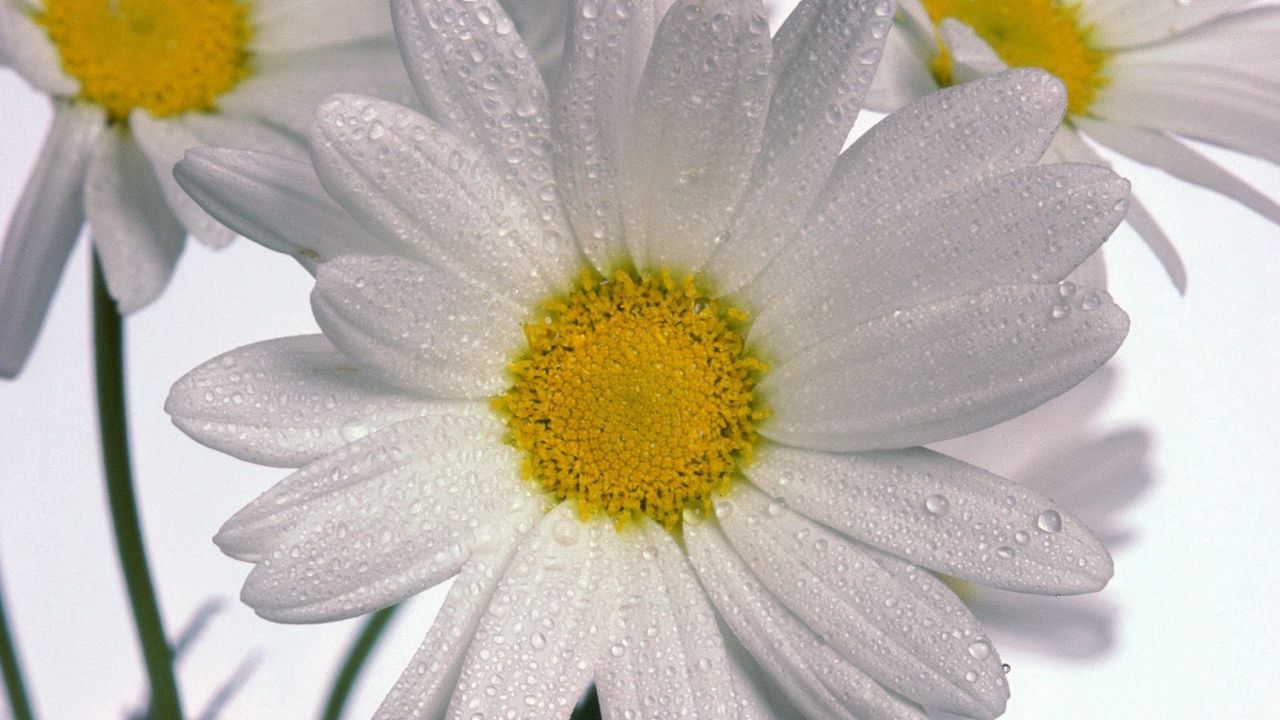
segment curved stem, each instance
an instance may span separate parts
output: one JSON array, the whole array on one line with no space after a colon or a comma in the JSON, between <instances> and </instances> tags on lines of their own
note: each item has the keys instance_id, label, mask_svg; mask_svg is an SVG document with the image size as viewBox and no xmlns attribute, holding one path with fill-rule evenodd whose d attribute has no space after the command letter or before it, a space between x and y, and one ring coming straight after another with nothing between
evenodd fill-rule
<instances>
[{"instance_id":1,"label":"curved stem","mask_svg":"<svg viewBox=\"0 0 1280 720\"><path fill-rule=\"evenodd\" d=\"M602 717L597 688L594 682L588 689L585 695L575 708L571 716L571 720L601 720Z\"/></svg>"},{"instance_id":2,"label":"curved stem","mask_svg":"<svg viewBox=\"0 0 1280 720\"><path fill-rule=\"evenodd\" d=\"M165 634L145 553L133 485L127 434L124 386L123 322L107 289L100 261L95 252L93 260L94 339L100 434L107 491L117 548L151 688L150 720L178 720L182 717L173 666L172 653Z\"/></svg>"},{"instance_id":3,"label":"curved stem","mask_svg":"<svg viewBox=\"0 0 1280 720\"><path fill-rule=\"evenodd\" d=\"M13 636L10 632L5 609L2 589L0 589L0 671L2 671L10 707L14 720L32 720L34 716L26 690Z\"/></svg>"},{"instance_id":4,"label":"curved stem","mask_svg":"<svg viewBox=\"0 0 1280 720\"><path fill-rule=\"evenodd\" d=\"M352 644L347 656L334 679L329 696L321 715L321 720L339 720L358 676L376 644L384 632L393 616L400 606L393 605L377 611L369 616L356 639Z\"/></svg>"}]
</instances>

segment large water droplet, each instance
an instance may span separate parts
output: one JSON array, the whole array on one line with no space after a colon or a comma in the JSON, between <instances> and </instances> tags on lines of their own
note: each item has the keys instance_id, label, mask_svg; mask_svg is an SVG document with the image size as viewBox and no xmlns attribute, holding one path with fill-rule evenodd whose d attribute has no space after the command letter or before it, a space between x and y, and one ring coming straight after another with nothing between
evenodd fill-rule
<instances>
[{"instance_id":1,"label":"large water droplet","mask_svg":"<svg viewBox=\"0 0 1280 720\"><path fill-rule=\"evenodd\" d=\"M1062 526L1062 519L1060 514L1054 510L1047 510L1040 513L1036 520L1036 524L1039 529L1048 533L1055 533L1060 531Z\"/></svg>"},{"instance_id":2,"label":"large water droplet","mask_svg":"<svg viewBox=\"0 0 1280 720\"><path fill-rule=\"evenodd\" d=\"M937 515L945 514L949 508L949 502L945 496L936 494L927 497L925 501L925 508L930 514Z\"/></svg>"},{"instance_id":3,"label":"large water droplet","mask_svg":"<svg viewBox=\"0 0 1280 720\"><path fill-rule=\"evenodd\" d=\"M968 645L968 651L971 656L978 660L983 660L989 657L992 648L990 644L983 640L977 640Z\"/></svg>"}]
</instances>

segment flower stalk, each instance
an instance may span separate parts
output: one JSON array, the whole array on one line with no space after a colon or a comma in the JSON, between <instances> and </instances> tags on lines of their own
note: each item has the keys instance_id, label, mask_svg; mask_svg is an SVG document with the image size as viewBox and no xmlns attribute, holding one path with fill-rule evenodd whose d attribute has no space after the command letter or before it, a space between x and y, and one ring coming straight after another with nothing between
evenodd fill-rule
<instances>
[{"instance_id":1,"label":"flower stalk","mask_svg":"<svg viewBox=\"0 0 1280 720\"><path fill-rule=\"evenodd\" d=\"M340 718L358 677L373 649L385 631L390 621L400 606L392 605L376 612L369 616L351 647L333 682L328 699L321 715L321 720L336 720Z\"/></svg>"},{"instance_id":2,"label":"flower stalk","mask_svg":"<svg viewBox=\"0 0 1280 720\"><path fill-rule=\"evenodd\" d=\"M101 261L95 252L93 259L93 326L99 423L106 488L118 553L151 688L151 701L148 716L152 720L178 720L182 717L177 686L173 670L173 655L164 630L144 548L133 485L128 439L124 378L123 321L107 289Z\"/></svg>"},{"instance_id":3,"label":"flower stalk","mask_svg":"<svg viewBox=\"0 0 1280 720\"><path fill-rule=\"evenodd\" d=\"M34 716L26 689L14 639L9 629L2 588L0 591L0 670L3 676L10 707L14 720L32 720Z\"/></svg>"}]
</instances>

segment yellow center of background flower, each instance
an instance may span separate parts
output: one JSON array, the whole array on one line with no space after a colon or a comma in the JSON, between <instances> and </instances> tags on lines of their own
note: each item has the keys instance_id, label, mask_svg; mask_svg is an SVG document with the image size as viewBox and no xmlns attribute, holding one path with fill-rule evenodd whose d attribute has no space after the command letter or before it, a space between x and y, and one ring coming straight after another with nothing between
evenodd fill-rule
<instances>
[{"instance_id":1,"label":"yellow center of background flower","mask_svg":"<svg viewBox=\"0 0 1280 720\"><path fill-rule=\"evenodd\" d=\"M34 18L44 28L59 53L63 70L80 82L80 98L103 106L111 120L125 120L132 109L142 107L158 118L188 111L214 111L216 98L250 73L247 45L253 33L247 21L248 6L234 0L45 0L45 9Z\"/></svg>"},{"instance_id":2,"label":"yellow center of background flower","mask_svg":"<svg viewBox=\"0 0 1280 720\"><path fill-rule=\"evenodd\" d=\"M1102 71L1108 54L1094 45L1092 26L1082 24L1079 3L1050 0L922 0L935 27L949 16L971 27L1009 67L1039 67L1058 77L1067 88L1069 113L1083 115L1107 80ZM933 63L933 74L942 86L951 85L953 64L950 53L944 47Z\"/></svg>"},{"instance_id":3,"label":"yellow center of background flower","mask_svg":"<svg viewBox=\"0 0 1280 720\"><path fill-rule=\"evenodd\" d=\"M655 276L620 271L604 283L584 271L578 288L545 304L545 316L525 327L529 350L510 365L515 384L494 403L506 416L514 441L525 453L523 473L557 499L574 499L583 519L602 511L614 517L619 526L644 514L671 529L678 525L684 508L709 509L712 494L726 491L758 440L755 423L767 415L752 392L766 366L746 353L741 330L747 314L709 298L691 275L678 283L667 271Z\"/></svg>"}]
</instances>

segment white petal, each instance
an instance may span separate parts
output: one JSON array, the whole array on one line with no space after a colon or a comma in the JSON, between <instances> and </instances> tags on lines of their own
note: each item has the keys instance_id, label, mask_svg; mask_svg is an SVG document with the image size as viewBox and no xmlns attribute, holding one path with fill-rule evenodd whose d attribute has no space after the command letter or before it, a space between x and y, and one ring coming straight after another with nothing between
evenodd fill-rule
<instances>
[{"instance_id":1,"label":"white petal","mask_svg":"<svg viewBox=\"0 0 1280 720\"><path fill-rule=\"evenodd\" d=\"M716 503L716 512L726 536L753 572L795 615L842 656L897 693L921 704L983 717L996 717L1003 711L1008 692L998 656L967 609L949 589L922 569L854 543L782 506L779 502L748 486L740 485L726 498Z\"/></svg>"},{"instance_id":2,"label":"white petal","mask_svg":"<svg viewBox=\"0 0 1280 720\"><path fill-rule=\"evenodd\" d=\"M562 720L568 716L587 685L605 645L607 622L619 606L611 572L621 551L617 533L609 519L582 522L568 501L547 514L533 533L521 544L478 627L449 707L447 720L468 720L474 716L497 717L515 711L522 720Z\"/></svg>"},{"instance_id":3,"label":"white petal","mask_svg":"<svg viewBox=\"0 0 1280 720\"><path fill-rule=\"evenodd\" d=\"M894 311L1004 284L1058 282L1093 254L1125 216L1129 183L1108 170L1090 164L1031 166L970 185L950 195L912 206L854 229L842 222L840 213L813 219L750 289L754 306L762 308L750 337L787 350L778 354L786 358L823 338Z\"/></svg>"},{"instance_id":4,"label":"white petal","mask_svg":"<svg viewBox=\"0 0 1280 720\"><path fill-rule=\"evenodd\" d=\"M571 245L570 230L558 198L552 164L548 94L540 72L515 27L497 0L392 0L392 12L401 50L411 81L430 116L454 134L481 150L488 162L534 209L540 233L567 249Z\"/></svg>"},{"instance_id":5,"label":"white petal","mask_svg":"<svg viewBox=\"0 0 1280 720\"><path fill-rule=\"evenodd\" d=\"M376 430L413 417L433 415L486 415L490 411L481 404L421 401L382 385L340 352L320 334L269 340L229 351L192 370L174 384L164 407L176 426L198 442L250 462L287 467L302 466Z\"/></svg>"},{"instance_id":6,"label":"white petal","mask_svg":"<svg viewBox=\"0 0 1280 720\"><path fill-rule=\"evenodd\" d=\"M1083 288L1068 293L1052 284L1007 286L900 310L819 343L771 369L758 388L775 414L760 428L763 435L780 442L817 449L846 451L913 446L973 432L1016 416L1068 390L1097 369L1113 354L1128 331L1128 318L1105 293Z\"/></svg>"},{"instance_id":7,"label":"white petal","mask_svg":"<svg viewBox=\"0 0 1280 720\"><path fill-rule=\"evenodd\" d=\"M292 256L313 274L317 265L345 254L384 252L390 248L364 230L352 217L323 190L310 162L267 153L223 148L197 148L188 151L186 157L175 166L174 175L179 185L208 213L234 231L270 249Z\"/></svg>"},{"instance_id":8,"label":"white petal","mask_svg":"<svg viewBox=\"0 0 1280 720\"><path fill-rule=\"evenodd\" d=\"M931 71L931 63L939 51L934 27L925 9L918 0L899 0L894 26L886 41L882 58L865 101L866 108L881 112L892 112L939 89L938 84Z\"/></svg>"},{"instance_id":9,"label":"white petal","mask_svg":"<svg viewBox=\"0 0 1280 720\"><path fill-rule=\"evenodd\" d=\"M778 601L749 570L714 525L686 514L685 539L694 567L721 615L737 637L788 697L811 720L844 720L850 716L870 720L925 720L923 709L887 690L838 654Z\"/></svg>"},{"instance_id":10,"label":"white petal","mask_svg":"<svg viewBox=\"0 0 1280 720\"><path fill-rule=\"evenodd\" d=\"M317 323L335 345L381 380L435 397L483 398L499 394L508 383L503 370L523 344L523 309L507 299L441 268L391 256L367 256L351 255L320 265L311 300Z\"/></svg>"},{"instance_id":11,"label":"white petal","mask_svg":"<svg viewBox=\"0 0 1280 720\"><path fill-rule=\"evenodd\" d=\"M637 3L624 0L574 0L572 14L561 77L553 103L556 172L564 205L585 255L603 272L626 264L627 254L623 230L617 177L621 137L658 23L671 0L647 0Z\"/></svg>"},{"instance_id":12,"label":"white petal","mask_svg":"<svg viewBox=\"0 0 1280 720\"><path fill-rule=\"evenodd\" d=\"M1124 125L1114 122L1102 122L1083 117L1075 120L1075 124L1090 137L1121 154L1161 169L1181 179L1221 193L1241 203L1275 223L1280 224L1280 204L1270 198L1185 144L1158 131Z\"/></svg>"},{"instance_id":13,"label":"white petal","mask_svg":"<svg viewBox=\"0 0 1280 720\"><path fill-rule=\"evenodd\" d=\"M1125 220L1140 236L1159 261L1180 293L1185 293L1187 280L1185 270L1178 252L1169 239L1149 214L1137 196L1131 196ZM1045 155L1046 159L1052 158L1064 161L1090 163L1110 167L1109 163L1098 155L1081 137L1075 129L1065 124L1060 127Z\"/></svg>"},{"instance_id":14,"label":"white petal","mask_svg":"<svg viewBox=\"0 0 1280 720\"><path fill-rule=\"evenodd\" d=\"M295 472L228 520L214 539L226 554L255 562L240 597L261 616L279 622L320 622L358 615L383 607L445 580L457 572L475 546L498 542L541 512L542 500L519 476L515 450L501 443L505 427L497 418L460 414L411 419L375 432Z\"/></svg>"},{"instance_id":15,"label":"white petal","mask_svg":"<svg viewBox=\"0 0 1280 720\"><path fill-rule=\"evenodd\" d=\"M494 593L521 536L513 532L505 542L478 549L462 567L424 641L374 715L374 720L439 720L445 712L454 690L464 659L482 615L489 606Z\"/></svg>"},{"instance_id":16,"label":"white petal","mask_svg":"<svg viewBox=\"0 0 1280 720\"><path fill-rule=\"evenodd\" d=\"M945 18L938 29L952 58L952 83L962 83L972 81L1004 71L1009 67L995 52L971 27L952 18Z\"/></svg>"},{"instance_id":17,"label":"white petal","mask_svg":"<svg viewBox=\"0 0 1280 720\"><path fill-rule=\"evenodd\" d=\"M389 36L387 38L333 47L322 47L303 52L256 56L254 73L218 99L219 110L228 115L259 118L287 128L300 137L306 137L314 117L314 110L330 95L339 91L373 96L411 106L417 103L397 47Z\"/></svg>"},{"instance_id":18,"label":"white petal","mask_svg":"<svg viewBox=\"0 0 1280 720\"><path fill-rule=\"evenodd\" d=\"M755 706L736 686L734 675L715 616L680 547L668 531L647 519L642 529L627 532L622 538L623 550L610 572L618 581L619 609L610 632L609 646L596 677L603 717L615 720L640 717L665 718L678 717L693 720L762 718L762 708Z\"/></svg>"},{"instance_id":19,"label":"white petal","mask_svg":"<svg viewBox=\"0 0 1280 720\"><path fill-rule=\"evenodd\" d=\"M697 269L707 259L729 226L730 215L740 197L760 143L769 100L771 44L768 25L760 0L681 0L673 5L660 23L636 98L634 112L623 139L622 192L627 241L633 261L639 267Z\"/></svg>"},{"instance_id":20,"label":"white petal","mask_svg":"<svg viewBox=\"0 0 1280 720\"><path fill-rule=\"evenodd\" d=\"M1230 12L1238 7L1246 4L1249 0L1197 0L1193 2L1153 2L1149 0L1091 0L1079 4L1082 21L1093 26L1092 31L1100 47L1113 48L1142 45L1163 39Z\"/></svg>"},{"instance_id":21,"label":"white petal","mask_svg":"<svg viewBox=\"0 0 1280 720\"><path fill-rule=\"evenodd\" d=\"M318 109L312 137L312 154L317 174L325 189L374 235L400 249L401 254L446 266L527 304L542 298L555 284L570 281L574 260L563 239L547 238L531 218L534 210L493 171L477 151L422 115L393 103L357 96L335 96Z\"/></svg>"},{"instance_id":22,"label":"white petal","mask_svg":"<svg viewBox=\"0 0 1280 720\"><path fill-rule=\"evenodd\" d=\"M160 188L172 214L193 237L207 246L217 248L229 244L235 237L235 233L204 212L181 188L173 176L173 166L184 157L186 150L205 144L177 118L156 119L143 109L135 109L130 115L128 123L130 131L151 165L156 182Z\"/></svg>"},{"instance_id":23,"label":"white petal","mask_svg":"<svg viewBox=\"0 0 1280 720\"><path fill-rule=\"evenodd\" d=\"M105 124L101 110L90 104L55 103L53 123L10 221L0 256L0 377L12 378L19 373L33 346L71 250L83 224L83 189L91 151Z\"/></svg>"},{"instance_id":24,"label":"white petal","mask_svg":"<svg viewBox=\"0 0 1280 720\"><path fill-rule=\"evenodd\" d=\"M722 245L710 262L706 271L727 287L735 287L759 271L760 258L768 258L776 247L789 238L803 219L803 211L824 186L856 118L879 61L881 48L892 23L893 6L886 0L805 0L793 11L774 38L773 76L776 82L765 126L762 146L732 220L730 240Z\"/></svg>"},{"instance_id":25,"label":"white petal","mask_svg":"<svg viewBox=\"0 0 1280 720\"><path fill-rule=\"evenodd\" d=\"M94 247L101 260L107 286L121 313L127 314L137 311L154 300L167 285L184 246L186 232L174 216L154 175L152 166L144 152L131 134L109 131L99 136L89 168L85 186L85 210Z\"/></svg>"},{"instance_id":26,"label":"white petal","mask_svg":"<svg viewBox=\"0 0 1280 720\"><path fill-rule=\"evenodd\" d=\"M759 459L745 470L749 479L775 497L783 498L790 508L852 537L927 568L953 576L1004 589L1043 594L1073 594L1100 590L1112 576L1113 568L1107 551L1074 516L1028 489L945 456L922 449L839 455L781 447L762 448Z\"/></svg>"},{"instance_id":27,"label":"white petal","mask_svg":"<svg viewBox=\"0 0 1280 720\"><path fill-rule=\"evenodd\" d=\"M390 38L392 28L386 0L346 0L317 7L315 0L272 0L254 3L251 20L254 26L253 48L265 52L287 52L336 45L374 38Z\"/></svg>"},{"instance_id":28,"label":"white petal","mask_svg":"<svg viewBox=\"0 0 1280 720\"><path fill-rule=\"evenodd\" d=\"M35 10L7 0L0 3L0 60L13 68L24 78L38 89L52 96L70 97L79 91L79 83L63 71L58 52L45 31L35 21L32 14Z\"/></svg>"}]
</instances>

